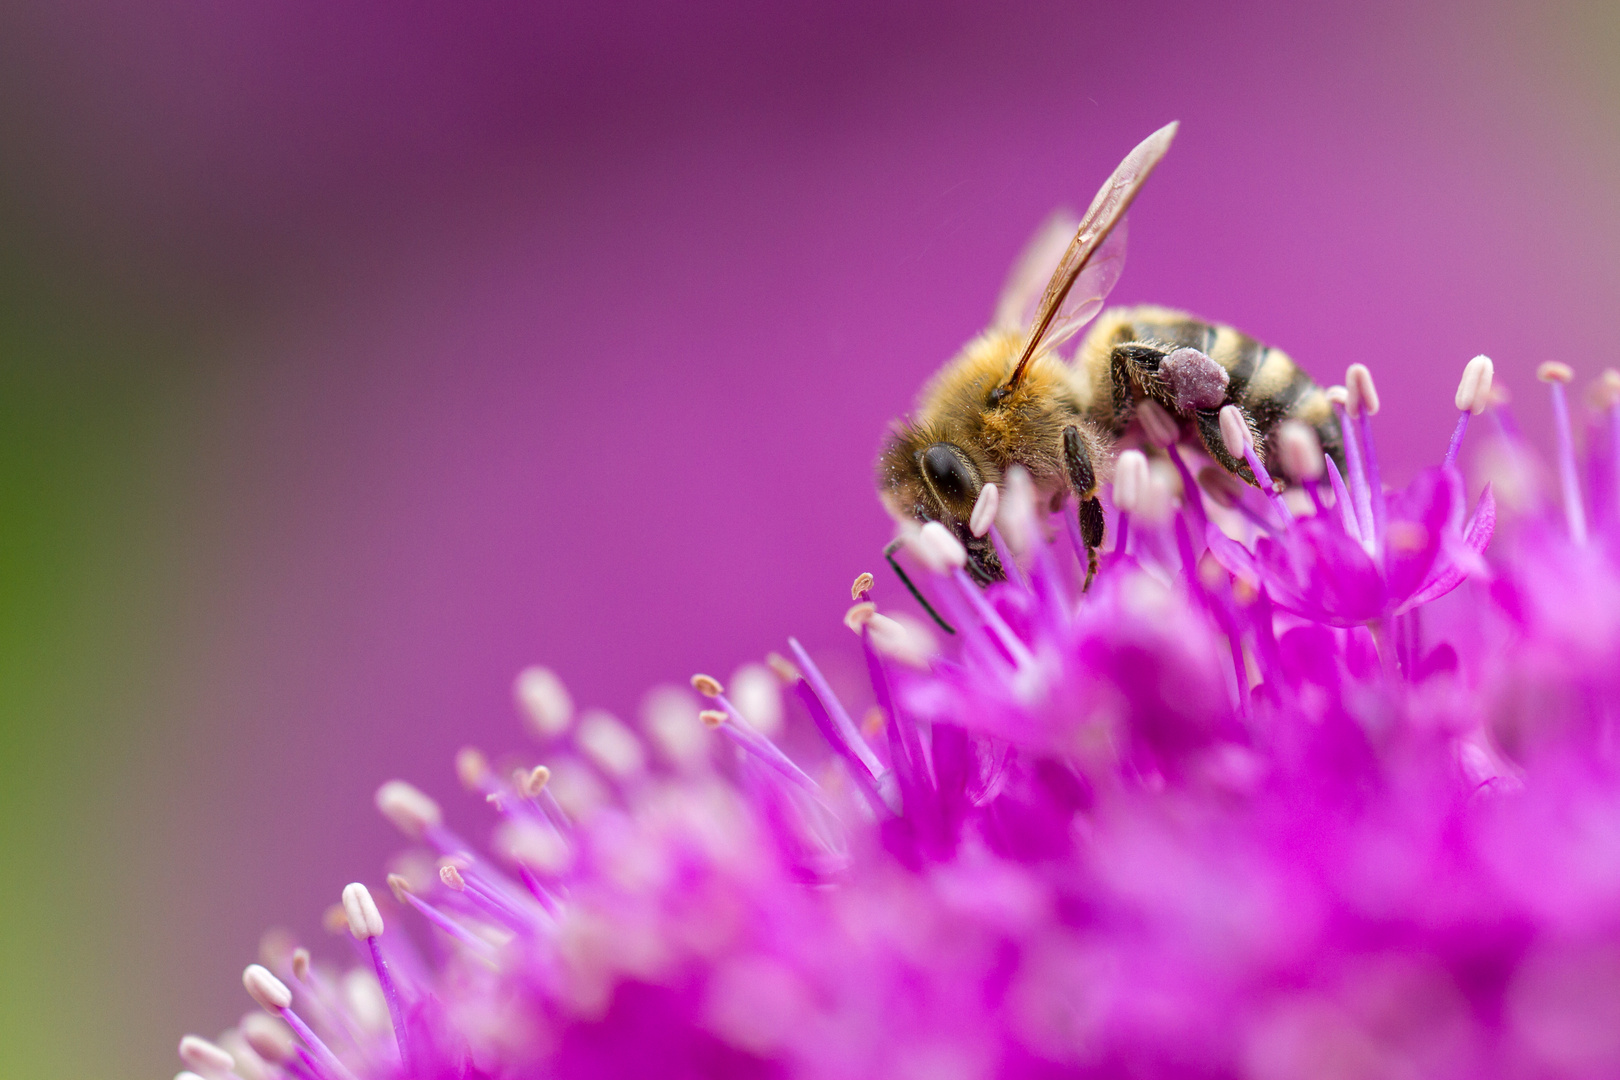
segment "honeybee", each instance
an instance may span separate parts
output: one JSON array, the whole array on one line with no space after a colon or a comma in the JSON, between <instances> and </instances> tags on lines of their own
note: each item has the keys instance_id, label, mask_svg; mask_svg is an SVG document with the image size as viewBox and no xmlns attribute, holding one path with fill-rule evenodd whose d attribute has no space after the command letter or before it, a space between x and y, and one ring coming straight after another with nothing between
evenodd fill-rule
<instances>
[{"instance_id":1,"label":"honeybee","mask_svg":"<svg viewBox=\"0 0 1620 1080\"><path fill-rule=\"evenodd\" d=\"M1247 420L1257 451L1274 457L1270 438L1284 419L1298 419L1314 430L1324 449L1337 459L1342 453L1338 423L1326 393L1284 353L1229 327L1156 305L1101 310L1124 265L1127 209L1174 139L1176 122L1153 133L1126 156L1077 223L1058 214L1038 230L1007 278L991 324L923 387L915 413L892 426L877 463L878 487L885 506L899 522L941 522L965 545L973 574L984 584L1004 576L993 545L969 529L971 513L986 483L1000 483L1009 467L1020 464L1055 510L1072 492L1092 577L1106 522L1097 496L1112 467L1113 451L1145 399L1157 402L1214 461L1253 485L1253 471L1222 442L1219 414L1224 405L1236 405ZM1070 361L1058 349L1095 319ZM1035 291L1055 261L1056 268L1039 294Z\"/></svg>"}]
</instances>

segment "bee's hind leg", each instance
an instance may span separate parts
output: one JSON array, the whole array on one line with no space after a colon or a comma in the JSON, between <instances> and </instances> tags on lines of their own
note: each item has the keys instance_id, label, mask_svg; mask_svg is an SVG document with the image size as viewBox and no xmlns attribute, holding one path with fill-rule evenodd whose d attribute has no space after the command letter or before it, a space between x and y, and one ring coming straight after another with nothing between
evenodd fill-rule
<instances>
[{"instance_id":1,"label":"bee's hind leg","mask_svg":"<svg viewBox=\"0 0 1620 1080\"><path fill-rule=\"evenodd\" d=\"M1097 481L1090 455L1077 427L1070 425L1063 432L1064 456L1071 486L1079 500L1078 517L1080 533L1086 550L1087 568L1083 591L1088 590L1098 570L1098 551L1104 539L1105 519L1101 504L1097 497Z\"/></svg>"}]
</instances>

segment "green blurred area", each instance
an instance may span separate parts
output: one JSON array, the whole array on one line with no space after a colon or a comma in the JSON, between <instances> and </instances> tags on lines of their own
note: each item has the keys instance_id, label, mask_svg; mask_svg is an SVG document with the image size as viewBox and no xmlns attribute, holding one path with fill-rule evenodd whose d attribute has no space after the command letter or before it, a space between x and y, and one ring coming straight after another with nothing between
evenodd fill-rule
<instances>
[{"instance_id":1,"label":"green blurred area","mask_svg":"<svg viewBox=\"0 0 1620 1080\"><path fill-rule=\"evenodd\" d=\"M149 833L185 786L172 754L186 713L176 659L196 607L186 583L196 582L186 522L202 476L197 400L202 379L174 313L127 301L128 290L83 276L67 281L42 270L52 259L13 245L7 252L0 303L0 815L6 866L0 885L0 1077L144 1076L144 1069L118 1067L130 1048L160 1037L174 989L148 977L165 951L180 947L178 928L150 917L162 894L164 838Z\"/></svg>"}]
</instances>

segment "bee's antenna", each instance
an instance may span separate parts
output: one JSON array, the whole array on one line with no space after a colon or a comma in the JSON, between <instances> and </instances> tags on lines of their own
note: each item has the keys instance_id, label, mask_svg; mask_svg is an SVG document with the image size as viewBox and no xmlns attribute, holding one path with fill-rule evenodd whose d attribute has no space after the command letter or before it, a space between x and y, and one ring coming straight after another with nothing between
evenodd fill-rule
<instances>
[{"instance_id":1,"label":"bee's antenna","mask_svg":"<svg viewBox=\"0 0 1620 1080\"><path fill-rule=\"evenodd\" d=\"M904 543L904 537L897 537L884 548L884 556L890 566L913 597L941 629L948 634L955 634L954 628L940 616L899 564L894 555Z\"/></svg>"}]
</instances>

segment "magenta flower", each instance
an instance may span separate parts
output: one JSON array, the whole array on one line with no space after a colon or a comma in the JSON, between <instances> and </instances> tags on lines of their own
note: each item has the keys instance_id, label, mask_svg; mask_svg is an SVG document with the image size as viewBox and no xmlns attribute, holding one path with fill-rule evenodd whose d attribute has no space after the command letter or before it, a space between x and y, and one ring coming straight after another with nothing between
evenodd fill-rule
<instances>
[{"instance_id":1,"label":"magenta flower","mask_svg":"<svg viewBox=\"0 0 1620 1080\"><path fill-rule=\"evenodd\" d=\"M1608 380L1586 473L1578 469L1561 371L1552 369L1561 499L1512 499L1501 544L1488 490L1467 514L1456 452L1490 395L1488 363L1474 363L1458 393L1459 425L1445 462L1392 493L1381 484L1370 432L1377 394L1363 372L1352 372L1342 414L1348 477L1287 428L1278 451L1294 487L1279 495L1252 444L1236 441L1261 486L1207 501L1173 435L1121 457L1112 494L1115 542L1090 590L1071 513L1048 518L1017 473L980 503L970 531L996 549L1009 580L981 591L954 536L930 525L908 545L923 589L956 629L944 650L920 622L878 610L871 576L858 578L848 619L866 659L870 691L840 697L802 647L722 684L705 676L652 695L636 725L574 706L554 674L532 668L516 690L542 756L494 767L476 750L459 756L458 777L495 815L487 843L454 835L431 798L398 780L379 788L377 805L413 842L378 890L351 883L327 920L353 947L344 965L273 936L243 982L259 1009L214 1043L188 1035L180 1047L187 1069L211 1080L580 1077L1591 1077L1620 1075L1620 514L1620 375ZM1531 464L1501 413L1494 460Z\"/></svg>"}]
</instances>

